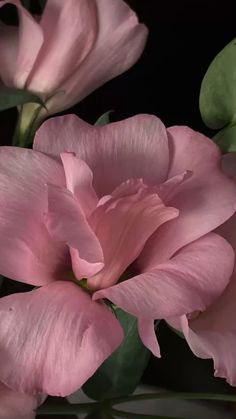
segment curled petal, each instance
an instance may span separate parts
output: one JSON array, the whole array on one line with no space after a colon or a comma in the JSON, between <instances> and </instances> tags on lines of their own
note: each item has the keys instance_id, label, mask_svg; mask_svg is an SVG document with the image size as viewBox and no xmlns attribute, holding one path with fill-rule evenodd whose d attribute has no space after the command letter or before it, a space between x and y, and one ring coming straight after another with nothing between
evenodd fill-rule
<instances>
[{"instance_id":1,"label":"curled petal","mask_svg":"<svg viewBox=\"0 0 236 419\"><path fill-rule=\"evenodd\" d=\"M57 100L56 96L52 98L48 105L54 113L70 107L77 102L81 100L91 92L109 80L117 76L127 70L138 60L145 46L148 31L145 25L139 23L136 15L123 0L97 0L93 2L89 2L86 13L84 11L87 5L87 0L69 0L71 7L71 17L68 21L68 28L67 32L72 33L72 22L75 21L75 6L80 7L83 11L80 24L81 30L79 42L81 46L80 54L84 57L82 60L77 51L78 46L75 43L75 51L72 43L68 64L63 72L66 76L61 86L65 93L64 97L61 97L61 102ZM72 68L68 67L71 62L71 54L74 62ZM53 0L59 4L61 0ZM94 19L94 9L96 9L96 15ZM76 37L72 34L72 40ZM78 25L74 27L78 30ZM91 39L90 43L87 41ZM90 50L88 54L88 47Z\"/></svg>"},{"instance_id":2,"label":"curled petal","mask_svg":"<svg viewBox=\"0 0 236 419\"><path fill-rule=\"evenodd\" d=\"M101 298L106 298L112 301L113 303L139 318L152 319L160 319L192 313L197 310L202 311L206 309L222 292L228 284L233 269L234 259L234 253L230 245L221 237L214 233L211 233L181 249L169 262L158 265L154 269L122 282L109 288L97 291L93 296L94 300Z\"/></svg>"},{"instance_id":3,"label":"curled petal","mask_svg":"<svg viewBox=\"0 0 236 419\"><path fill-rule=\"evenodd\" d=\"M45 215L45 223L49 232L53 238L67 244L71 248L72 265L74 272L78 279L92 275L98 272L104 266L102 249L98 239L88 223L78 203L71 192L64 188L48 185L48 211Z\"/></svg>"},{"instance_id":4,"label":"curled petal","mask_svg":"<svg viewBox=\"0 0 236 419\"><path fill-rule=\"evenodd\" d=\"M152 352L154 356L160 357L161 356L160 352L160 348L157 339L155 332L154 325L154 321L149 319L140 318L139 317L138 326L139 335L144 345Z\"/></svg>"},{"instance_id":5,"label":"curled petal","mask_svg":"<svg viewBox=\"0 0 236 419\"><path fill-rule=\"evenodd\" d=\"M66 181L67 187L74 195L77 198L78 202L86 217L89 217L91 213L95 210L98 202L98 199L92 185L93 180L93 176L92 172L86 163L78 157L71 153L62 153L61 156L62 161L65 172Z\"/></svg>"},{"instance_id":6,"label":"curled petal","mask_svg":"<svg viewBox=\"0 0 236 419\"><path fill-rule=\"evenodd\" d=\"M27 83L28 88L35 91L40 91L49 93L59 90L64 91L63 84L79 66L83 61L90 51L96 38L97 32L96 5L95 1L79 0L68 0L64 1L58 0L49 0L46 4L42 17L40 21L40 26L44 36L45 41L37 58L37 62L31 73ZM56 98L58 102L63 99L63 94L60 99ZM65 91L61 93L65 94Z\"/></svg>"},{"instance_id":7,"label":"curled petal","mask_svg":"<svg viewBox=\"0 0 236 419\"><path fill-rule=\"evenodd\" d=\"M119 278L128 266L138 257L150 235L162 224L178 216L178 210L170 207L165 207L162 201L152 188L147 187L142 181L127 181L113 193L111 198L102 205L99 205L90 218L89 221L101 244L104 255L104 268L94 276L88 279L89 286L93 289L98 289L110 286L117 282Z\"/></svg>"},{"instance_id":8,"label":"curled petal","mask_svg":"<svg viewBox=\"0 0 236 419\"><path fill-rule=\"evenodd\" d=\"M44 40L43 33L41 27L26 9L22 6L20 1L16 0L12 0L10 1L0 1L0 7L1 7L7 4L15 5L18 9L20 21L20 26L18 31L14 28L7 29L5 25L0 27L3 29L3 39L1 32L0 39L0 73L4 82L9 85L20 88L24 88L28 77L35 63L36 59ZM10 67L9 64L13 64Z\"/></svg>"}]
</instances>

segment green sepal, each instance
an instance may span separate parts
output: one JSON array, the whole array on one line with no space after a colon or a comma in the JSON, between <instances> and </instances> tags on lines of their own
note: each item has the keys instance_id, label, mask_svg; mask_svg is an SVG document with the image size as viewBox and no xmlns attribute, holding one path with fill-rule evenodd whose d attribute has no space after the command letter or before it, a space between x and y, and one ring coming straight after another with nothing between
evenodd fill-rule
<instances>
[{"instance_id":1,"label":"green sepal","mask_svg":"<svg viewBox=\"0 0 236 419\"><path fill-rule=\"evenodd\" d=\"M199 102L201 115L203 120L207 126L213 129L220 129L229 124L233 125L236 121L236 37L228 44L222 50L214 59L210 65L201 84L200 97Z\"/></svg>"},{"instance_id":2,"label":"green sepal","mask_svg":"<svg viewBox=\"0 0 236 419\"><path fill-rule=\"evenodd\" d=\"M110 110L106 112L99 117L96 121L94 125L97 126L102 126L106 125L110 123L110 115L113 111L114 110Z\"/></svg>"},{"instance_id":3,"label":"green sepal","mask_svg":"<svg viewBox=\"0 0 236 419\"><path fill-rule=\"evenodd\" d=\"M45 107L44 103L43 103L42 99L35 94L29 91L25 90L8 87L2 86L0 89L0 111L6 110L15 107L20 106L26 103L37 103L44 107Z\"/></svg>"},{"instance_id":4,"label":"green sepal","mask_svg":"<svg viewBox=\"0 0 236 419\"><path fill-rule=\"evenodd\" d=\"M143 372L149 360L150 354L149 350L143 345L139 337L137 325L137 319L129 314L118 308L114 309L116 316L123 327L125 336L122 344L102 365L91 378L87 381L83 387L83 391L91 398L97 400L103 400L115 397L125 396L133 393L140 381Z\"/></svg>"},{"instance_id":5,"label":"green sepal","mask_svg":"<svg viewBox=\"0 0 236 419\"><path fill-rule=\"evenodd\" d=\"M213 138L214 140L220 148L224 153L231 152L236 152L236 123L235 125L229 126L219 131Z\"/></svg>"}]
</instances>

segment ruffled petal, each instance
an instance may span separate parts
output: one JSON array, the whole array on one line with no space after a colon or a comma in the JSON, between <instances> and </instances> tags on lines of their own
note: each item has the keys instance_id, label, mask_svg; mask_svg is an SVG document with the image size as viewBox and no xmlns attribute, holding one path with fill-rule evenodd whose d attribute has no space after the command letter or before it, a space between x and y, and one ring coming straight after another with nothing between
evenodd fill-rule
<instances>
[{"instance_id":1,"label":"ruffled petal","mask_svg":"<svg viewBox=\"0 0 236 419\"><path fill-rule=\"evenodd\" d=\"M100 298L106 298L110 300L115 304L131 314L146 319L164 319L169 317L178 316L191 313L197 310L202 311L215 299L220 295L229 282L232 273L234 262L234 253L230 245L221 237L214 233L209 234L188 245L177 253L172 259L165 263L158 265L152 271L146 272L106 289L97 291L93 296L94 301Z\"/></svg>"},{"instance_id":2,"label":"ruffled petal","mask_svg":"<svg viewBox=\"0 0 236 419\"><path fill-rule=\"evenodd\" d=\"M234 283L229 285L224 294L210 308L193 320L188 320L186 316L182 316L179 322L182 331L191 349L194 353L197 356L204 359L212 358L214 362L215 376L225 378L230 385L236 386L236 366L235 353L236 337L235 314L236 282L234 278Z\"/></svg>"},{"instance_id":3,"label":"ruffled petal","mask_svg":"<svg viewBox=\"0 0 236 419\"><path fill-rule=\"evenodd\" d=\"M88 279L88 285L93 289L98 289L111 286L117 282L119 278L133 261L138 257L150 235L161 225L171 219L178 216L178 209L164 206L162 201L152 188L147 187L142 181L128 181L121 185L103 205L99 205L97 209L90 218L89 221L101 244L104 255L104 268L94 276Z\"/></svg>"},{"instance_id":4,"label":"ruffled petal","mask_svg":"<svg viewBox=\"0 0 236 419\"><path fill-rule=\"evenodd\" d=\"M45 215L45 222L50 235L55 239L65 243L69 246L71 250L72 264L73 270L77 278L80 279L97 273L104 266L103 259L103 254L101 246L97 237L92 230L72 193L65 188L57 187L58 186L48 185L48 211Z\"/></svg>"},{"instance_id":5,"label":"ruffled petal","mask_svg":"<svg viewBox=\"0 0 236 419\"><path fill-rule=\"evenodd\" d=\"M1 197L0 208L0 273L10 278L35 285L40 285L58 278L67 266L67 248L51 238L44 224L44 213L47 209L47 190L46 183L50 183L63 186L65 183L63 168L56 162L41 153L30 150L12 147L1 147L0 152L0 193Z\"/></svg>"},{"instance_id":6,"label":"ruffled petal","mask_svg":"<svg viewBox=\"0 0 236 419\"><path fill-rule=\"evenodd\" d=\"M65 171L66 183L68 190L72 192L77 199L79 204L85 215L87 219L95 209L98 203L98 199L92 184L93 180L93 176L92 172L85 162L78 157L71 153L62 153L61 157L63 165Z\"/></svg>"},{"instance_id":7,"label":"ruffled petal","mask_svg":"<svg viewBox=\"0 0 236 419\"><path fill-rule=\"evenodd\" d=\"M7 32L5 25L1 26L3 29L3 39L1 32L0 53L0 73L3 80L9 85L20 88L24 88L28 77L34 65L36 59L44 40L42 31L40 26L27 10L22 6L20 1L16 0L7 1L0 1L0 7L9 4L15 5L18 9L20 21L20 25L17 36L15 29L11 28L11 26ZM13 64L12 67L7 68L9 64ZM7 76L7 70L9 73Z\"/></svg>"},{"instance_id":8,"label":"ruffled petal","mask_svg":"<svg viewBox=\"0 0 236 419\"><path fill-rule=\"evenodd\" d=\"M34 143L34 149L58 158L62 152L73 152L81 159L85 161L93 172L94 180L94 187L99 197L111 193L115 188L128 179L133 179L142 178L145 183L150 184L159 184L166 180L169 166L169 153L168 140L165 127L159 119L154 116L148 115L139 115L120 122L112 123L102 127L95 127L86 123L74 115L69 115L61 117L52 118L45 122L37 132Z\"/></svg>"},{"instance_id":9,"label":"ruffled petal","mask_svg":"<svg viewBox=\"0 0 236 419\"><path fill-rule=\"evenodd\" d=\"M145 346L152 352L154 356L160 357L161 356L160 352L160 348L157 339L155 332L154 325L154 321L149 319L139 318L138 323L138 329L140 338Z\"/></svg>"},{"instance_id":10,"label":"ruffled petal","mask_svg":"<svg viewBox=\"0 0 236 419\"><path fill-rule=\"evenodd\" d=\"M109 309L100 303L91 301L90 296L72 282L62 281L55 282L28 293L14 294L0 299L0 314L1 318L0 333L1 344L0 349L0 380L17 391L24 391L30 394L43 393L60 396L66 396L79 389L101 364L120 344L123 338L123 331L118 321Z\"/></svg>"},{"instance_id":11,"label":"ruffled petal","mask_svg":"<svg viewBox=\"0 0 236 419\"><path fill-rule=\"evenodd\" d=\"M220 151L216 145L210 140L201 134L194 131L187 127L174 127L169 129L170 139L170 148L171 162L168 177L175 176L187 170L192 171L192 176L178 187L175 194L170 197L165 203L179 209L180 213L179 217L167 224L162 226L150 240L145 249L143 269L147 270L152 268L151 262L153 249L155 249L155 262L157 262L157 254L159 263L169 259L172 255L182 247L215 229L234 214L236 206L236 184L221 171L221 156Z\"/></svg>"}]
</instances>

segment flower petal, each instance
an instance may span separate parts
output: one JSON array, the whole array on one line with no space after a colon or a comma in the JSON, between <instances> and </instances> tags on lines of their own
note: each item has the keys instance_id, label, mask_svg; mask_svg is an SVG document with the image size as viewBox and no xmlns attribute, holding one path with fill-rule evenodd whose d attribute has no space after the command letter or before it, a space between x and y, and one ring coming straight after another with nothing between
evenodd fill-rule
<instances>
[{"instance_id":1,"label":"flower petal","mask_svg":"<svg viewBox=\"0 0 236 419\"><path fill-rule=\"evenodd\" d=\"M55 279L65 269L67 262L66 258L67 254L67 250L65 246L54 241L50 236L44 224L43 215L47 208L47 192L46 183L48 182L63 186L65 183L63 169L59 164L41 153L30 150L13 147L0 147L0 193L1 197L0 208L0 273L10 278L35 285L40 285Z\"/></svg>"},{"instance_id":2,"label":"flower petal","mask_svg":"<svg viewBox=\"0 0 236 419\"><path fill-rule=\"evenodd\" d=\"M78 286L68 281L55 281L55 282L28 293L14 294L0 299L0 314L1 318L0 333L0 378L6 385L19 391L24 391L32 394L43 393L61 396L66 396L80 388L102 363L121 343L123 336L122 328L109 309L100 303L92 302L90 296Z\"/></svg>"},{"instance_id":3,"label":"flower petal","mask_svg":"<svg viewBox=\"0 0 236 419\"><path fill-rule=\"evenodd\" d=\"M8 31L6 31L6 26L2 27L4 31L2 40L2 34L1 32L0 55L0 73L3 80L9 85L20 88L24 88L28 77L33 67L38 54L43 42L43 34L40 26L27 10L22 6L20 1L15 0L8 1L0 1L0 7L1 7L7 4L11 4L16 6L19 13L20 25L17 37L14 29L10 27ZM9 63L13 63L13 67L8 68ZM8 70L9 75L6 74ZM8 61L5 61L6 57Z\"/></svg>"},{"instance_id":4,"label":"flower petal","mask_svg":"<svg viewBox=\"0 0 236 419\"><path fill-rule=\"evenodd\" d=\"M40 91L49 93L58 90L65 90L62 85L71 75L84 59L90 51L94 43L97 32L96 5L94 1L80 0L68 0L64 1L58 0L49 0L46 4L40 23L41 28L43 32L45 41L41 49L34 68L27 83L28 88L35 91ZM60 99L56 96L58 103L60 103Z\"/></svg>"},{"instance_id":5,"label":"flower petal","mask_svg":"<svg viewBox=\"0 0 236 419\"><path fill-rule=\"evenodd\" d=\"M169 174L168 177L176 176L186 170L192 171L192 176L178 187L175 194L165 201L165 204L173 206L179 209L180 213L179 217L167 224L162 226L150 240L145 249L143 270L153 269L151 262L153 249L155 249L155 261L161 263L169 258L182 247L215 229L234 214L236 206L236 184L223 173L220 167L221 160L220 150L211 140L187 127L174 127L169 129L170 137L170 148L172 156Z\"/></svg>"},{"instance_id":6,"label":"flower petal","mask_svg":"<svg viewBox=\"0 0 236 419\"><path fill-rule=\"evenodd\" d=\"M80 158L86 162L92 171L94 176L94 187L99 197L111 193L115 188L128 179L133 179L142 178L146 184L159 184L166 180L169 164L169 155L168 140L165 127L159 119L154 116L148 115L139 115L120 122L113 123L100 127L95 127L86 123L74 115L68 115L62 117L52 118L45 122L37 132L34 143L34 149L58 158L62 152L73 152Z\"/></svg>"},{"instance_id":7,"label":"flower petal","mask_svg":"<svg viewBox=\"0 0 236 419\"><path fill-rule=\"evenodd\" d=\"M235 357L236 335L236 323L235 325L236 309L235 303L236 295L236 266L234 266L234 271L230 282L228 286L222 294L218 293L218 299L214 299L208 309L193 320L188 321L186 317L181 317L177 322L184 333L185 337L188 342L190 347L195 354L202 358L212 358L214 361L215 375L219 377L226 378L230 385L236 386L236 362ZM216 230L220 234L228 240L236 252L236 237L235 233L236 219L236 214ZM231 170L230 165L227 170ZM230 162L232 163L230 156ZM228 161L228 156L226 160Z\"/></svg>"},{"instance_id":8,"label":"flower petal","mask_svg":"<svg viewBox=\"0 0 236 419\"><path fill-rule=\"evenodd\" d=\"M93 289L98 289L111 286L117 282L119 278L130 264L138 257L150 235L161 225L169 220L178 216L178 210L164 205L158 194L153 191L153 188L148 187L141 181L128 181L123 184L113 193L111 198L102 205L99 205L97 209L90 218L89 221L99 240L103 250L105 267L94 276L88 279L88 285Z\"/></svg>"},{"instance_id":9,"label":"flower petal","mask_svg":"<svg viewBox=\"0 0 236 419\"><path fill-rule=\"evenodd\" d=\"M236 386L236 367L235 354L236 336L235 315L236 281L234 277L233 283L229 285L225 292L210 308L193 320L188 321L185 315L181 319L181 328L188 343L195 355L201 358L212 358L214 362L215 376L225 378L230 385Z\"/></svg>"},{"instance_id":10,"label":"flower petal","mask_svg":"<svg viewBox=\"0 0 236 419\"><path fill-rule=\"evenodd\" d=\"M94 301L100 298L106 298L110 300L115 304L131 314L146 319L161 319L191 313L197 310L202 311L222 292L228 283L233 269L234 259L234 254L232 249L228 242L221 237L214 233L209 234L188 245L177 253L172 259L165 263L157 265L155 269L141 274L128 280L106 289L97 291L93 296Z\"/></svg>"},{"instance_id":11,"label":"flower petal","mask_svg":"<svg viewBox=\"0 0 236 419\"><path fill-rule=\"evenodd\" d=\"M154 321L149 319L139 318L138 323L138 327L139 335L144 345L152 352L154 356L160 357L161 356L160 352L160 348L157 339L155 332L154 325Z\"/></svg>"},{"instance_id":12,"label":"flower petal","mask_svg":"<svg viewBox=\"0 0 236 419\"><path fill-rule=\"evenodd\" d=\"M35 410L37 409L38 403L37 397L31 396L23 393L19 393L14 391L7 387L2 383L0 383L0 419L34 419L36 414Z\"/></svg>"},{"instance_id":13,"label":"flower petal","mask_svg":"<svg viewBox=\"0 0 236 419\"><path fill-rule=\"evenodd\" d=\"M230 152L232 153L228 153L222 156L221 163L222 168L223 172L236 181L236 153L234 152Z\"/></svg>"},{"instance_id":14,"label":"flower petal","mask_svg":"<svg viewBox=\"0 0 236 419\"><path fill-rule=\"evenodd\" d=\"M62 153L61 156L62 161L65 172L66 179L66 183L68 190L72 192L77 199L87 219L95 209L98 203L98 199L93 187L92 183L93 179L93 173L84 161L79 158L72 153Z\"/></svg>"},{"instance_id":15,"label":"flower petal","mask_svg":"<svg viewBox=\"0 0 236 419\"><path fill-rule=\"evenodd\" d=\"M87 26L88 24L97 31L95 41L89 54L83 54L85 59L78 61L77 65L74 64L70 73L64 81L61 87L66 93L64 97L60 101L54 96L48 105L53 113L70 107L77 102L80 101L91 92L109 80L117 76L130 68L139 58L145 46L148 31L145 25L139 23L136 15L123 0L96 0L95 4L97 12L96 17L96 27L95 29L94 17L92 20L92 7L89 1L89 7L91 15L88 12L88 18L83 21L87 24L81 22L82 30L82 39L91 36ZM87 3L87 0L79 2L80 6ZM76 14L72 7L72 13Z\"/></svg>"},{"instance_id":16,"label":"flower petal","mask_svg":"<svg viewBox=\"0 0 236 419\"><path fill-rule=\"evenodd\" d=\"M92 275L98 272L104 266L102 249L98 239L88 223L78 203L70 191L65 188L57 187L58 186L48 185L48 211L45 215L45 222L48 230L53 238L62 242L65 242L71 249L72 265L74 273L78 279Z\"/></svg>"},{"instance_id":17,"label":"flower petal","mask_svg":"<svg viewBox=\"0 0 236 419\"><path fill-rule=\"evenodd\" d=\"M17 54L18 36L18 31L16 27L12 27L8 25L6 25L2 22L0 22L0 77L4 84L9 85L13 85L13 80L15 73L15 62ZM0 5L1 8L1 2Z\"/></svg>"}]
</instances>

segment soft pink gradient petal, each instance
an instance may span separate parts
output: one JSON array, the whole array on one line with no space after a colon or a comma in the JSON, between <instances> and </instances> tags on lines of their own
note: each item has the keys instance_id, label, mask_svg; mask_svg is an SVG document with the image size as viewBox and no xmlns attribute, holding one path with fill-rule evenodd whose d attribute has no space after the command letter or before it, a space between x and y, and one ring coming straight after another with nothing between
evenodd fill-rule
<instances>
[{"instance_id":1,"label":"soft pink gradient petal","mask_svg":"<svg viewBox=\"0 0 236 419\"><path fill-rule=\"evenodd\" d=\"M236 181L236 153L234 152L230 153L228 153L222 156L221 161L221 166L224 173Z\"/></svg>"},{"instance_id":2,"label":"soft pink gradient petal","mask_svg":"<svg viewBox=\"0 0 236 419\"><path fill-rule=\"evenodd\" d=\"M228 283L233 269L234 259L234 253L228 242L221 237L214 233L209 234L188 245L177 253L172 259L165 263L157 265L155 269L144 273L106 289L97 291L93 296L94 301L100 298L106 298L129 313L138 317L149 319L161 319L191 313L197 310L205 310L208 305L224 290Z\"/></svg>"},{"instance_id":3,"label":"soft pink gradient petal","mask_svg":"<svg viewBox=\"0 0 236 419\"><path fill-rule=\"evenodd\" d=\"M8 86L13 84L13 80L15 72L15 63L17 54L18 38L18 31L16 27L12 27L8 25L6 25L2 22L0 22L0 79ZM0 5L1 8L1 2Z\"/></svg>"},{"instance_id":4,"label":"soft pink gradient petal","mask_svg":"<svg viewBox=\"0 0 236 419\"><path fill-rule=\"evenodd\" d=\"M67 116L52 118L44 123L37 132L34 143L34 149L58 158L62 152L73 152L80 158L86 162L92 171L94 176L94 187L99 197L111 193L115 188L128 179L142 178L146 184L159 184L166 180L169 164L169 153L168 140L165 127L157 117L149 115L140 115L118 122L109 124L102 127L93 127L72 114Z\"/></svg>"},{"instance_id":5,"label":"soft pink gradient petal","mask_svg":"<svg viewBox=\"0 0 236 419\"><path fill-rule=\"evenodd\" d=\"M41 28L43 32L45 41L41 49L34 67L27 82L27 87L32 90L50 93L59 90L64 91L63 84L71 75L79 66L90 51L95 41L97 34L96 2L85 0L68 0L64 1L58 0L49 0L46 4L40 23ZM62 97L56 99L60 103Z\"/></svg>"},{"instance_id":6,"label":"soft pink gradient petal","mask_svg":"<svg viewBox=\"0 0 236 419\"><path fill-rule=\"evenodd\" d=\"M201 358L212 358L214 362L215 372L215 376L226 378L229 384L236 386L236 363L235 356L236 334L236 326L235 322L236 314L236 307L235 303L236 297L236 272L234 267L234 271L229 284L224 291L217 287L219 281L215 281L214 287L212 287L212 295L209 294L208 308L202 313L195 314L194 318L183 316L173 319L167 321L176 328L183 332L188 343L193 352ZM217 233L221 235L229 241L236 252L236 215L234 214L230 219L217 229ZM231 154L222 157L224 170L231 176L235 177L234 171L232 170L235 165L235 155Z\"/></svg>"},{"instance_id":7,"label":"soft pink gradient petal","mask_svg":"<svg viewBox=\"0 0 236 419\"><path fill-rule=\"evenodd\" d=\"M189 179L194 174L190 171L186 170L186 171L180 174L175 176L168 179L163 183L157 186L157 190L159 195L164 202L170 202L171 198L178 192L178 188L182 185L182 183Z\"/></svg>"},{"instance_id":8,"label":"soft pink gradient petal","mask_svg":"<svg viewBox=\"0 0 236 419\"><path fill-rule=\"evenodd\" d=\"M97 208L90 218L89 221L101 244L104 255L104 268L94 276L88 279L88 285L93 289L99 289L109 287L117 282L119 278L126 269L139 255L148 239L158 227L169 220L178 216L178 210L164 205L158 194L153 191L153 188L148 187L140 180L135 181L128 181L120 186L111 198L105 203Z\"/></svg>"},{"instance_id":9,"label":"soft pink gradient petal","mask_svg":"<svg viewBox=\"0 0 236 419\"><path fill-rule=\"evenodd\" d=\"M236 207L236 184L223 173L221 169L221 158L220 151L216 145L210 140L201 134L194 131L187 127L174 127L169 129L170 150L172 155L170 169L168 177L176 176L186 170L192 171L192 176L178 187L175 194L164 202L179 209L180 213L179 217L171 222L161 227L148 243L142 256L142 269L145 270L151 269L153 265L152 258L156 264L158 254L158 263L168 260L178 249L209 232L216 228L234 214Z\"/></svg>"},{"instance_id":10,"label":"soft pink gradient petal","mask_svg":"<svg viewBox=\"0 0 236 419\"><path fill-rule=\"evenodd\" d=\"M92 184L93 180L93 173L85 162L78 157L71 153L62 153L61 156L62 161L65 172L66 182L67 187L74 195L77 199L79 204L85 215L87 219L95 209L98 203L98 199Z\"/></svg>"},{"instance_id":11,"label":"soft pink gradient petal","mask_svg":"<svg viewBox=\"0 0 236 419\"><path fill-rule=\"evenodd\" d=\"M98 239L88 223L78 203L71 192L64 188L51 185L48 185L48 211L45 215L45 223L50 234L55 239L65 243L69 246L71 250L72 264L73 270L77 278L80 279L97 273L104 266L102 249Z\"/></svg>"},{"instance_id":12,"label":"soft pink gradient petal","mask_svg":"<svg viewBox=\"0 0 236 419\"><path fill-rule=\"evenodd\" d=\"M236 282L235 278L233 279L224 293L210 308L193 320L188 321L185 315L181 319L181 328L190 347L195 354L201 358L212 358L214 362L215 376L225 378L230 385L236 386L236 363L235 356L236 334L235 316L236 316L235 302L236 294Z\"/></svg>"},{"instance_id":13,"label":"soft pink gradient petal","mask_svg":"<svg viewBox=\"0 0 236 419\"><path fill-rule=\"evenodd\" d=\"M77 65L74 58L74 64L61 86L66 94L58 100L55 95L49 103L49 108L54 113L70 107L77 102L80 101L91 92L109 80L117 76L130 68L139 58L144 48L146 42L148 31L145 25L139 23L136 15L123 0L97 0L88 6L86 25L81 22L82 30L81 39L81 47L85 42L84 38L90 37L92 45L94 35L93 31L97 30L95 40L91 48L89 53L81 52L83 55L83 60L78 59ZM96 28L94 20L92 5L96 7ZM85 8L87 0L81 1L78 3ZM84 45L83 49L87 52L88 47ZM74 13L72 5L70 14ZM88 28L88 20L92 20ZM71 0L71 4L76 2ZM67 71L70 66L66 66ZM68 18L68 27L70 22ZM78 55L74 53L75 57Z\"/></svg>"},{"instance_id":14,"label":"soft pink gradient petal","mask_svg":"<svg viewBox=\"0 0 236 419\"><path fill-rule=\"evenodd\" d=\"M63 186L65 183L63 168L56 162L41 153L30 150L13 147L1 147L0 152L0 188L1 192L0 211L0 273L10 278L35 285L41 285L58 278L66 267L67 248L61 244L52 239L45 226L43 216L47 208L47 190L46 183L48 182Z\"/></svg>"},{"instance_id":15,"label":"soft pink gradient petal","mask_svg":"<svg viewBox=\"0 0 236 419\"><path fill-rule=\"evenodd\" d=\"M55 281L55 282L28 293L14 294L0 299L0 314L1 318L0 333L0 380L15 390L28 392L32 394L43 393L60 396L66 396L79 389L101 364L120 344L123 338L123 331L118 321L109 309L101 303L91 301L91 297L78 286L68 281Z\"/></svg>"},{"instance_id":16,"label":"soft pink gradient petal","mask_svg":"<svg viewBox=\"0 0 236 419\"><path fill-rule=\"evenodd\" d=\"M154 320L150 319L139 318L138 323L138 327L139 335L144 345L152 352L154 356L160 357L161 356L160 352L160 348L157 339L155 332L154 325Z\"/></svg>"},{"instance_id":17,"label":"soft pink gradient petal","mask_svg":"<svg viewBox=\"0 0 236 419\"><path fill-rule=\"evenodd\" d=\"M20 24L18 35L17 37L11 27L9 29L9 38L6 43L1 42L0 57L0 74L4 82L15 87L24 88L27 79L31 71L43 42L43 33L39 25L26 9L22 6L20 1L16 0L9 1L0 1L0 7L1 7L7 4L11 4L16 6L19 12ZM6 66L11 63L14 64L12 68L9 68L9 76L7 76L7 70ZM4 40L6 40L6 28L4 28ZM7 62L4 61L7 53ZM11 48L7 51L5 50Z\"/></svg>"},{"instance_id":18,"label":"soft pink gradient petal","mask_svg":"<svg viewBox=\"0 0 236 419\"><path fill-rule=\"evenodd\" d=\"M2 383L0 383L0 419L34 419L36 415L36 409L39 403L37 397L31 396L27 394L21 393L16 392L7 387Z\"/></svg>"}]
</instances>

